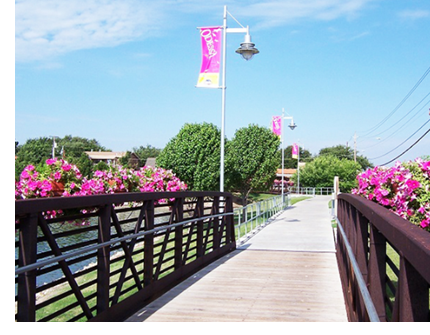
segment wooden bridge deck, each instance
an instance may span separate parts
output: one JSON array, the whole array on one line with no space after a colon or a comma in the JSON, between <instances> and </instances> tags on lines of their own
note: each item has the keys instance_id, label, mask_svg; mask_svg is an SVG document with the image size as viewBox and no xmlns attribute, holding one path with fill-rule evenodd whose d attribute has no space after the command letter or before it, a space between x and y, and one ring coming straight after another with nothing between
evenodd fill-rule
<instances>
[{"instance_id":1,"label":"wooden bridge deck","mask_svg":"<svg viewBox=\"0 0 430 335\"><path fill-rule=\"evenodd\" d=\"M180 322L196 321L227 322L251 321L268 322L286 322L290 321L317 322L327 321L334 322L348 321L335 254L335 248L328 207L330 197L320 196L298 203L280 215L271 223L235 251L213 263L186 280L126 320L130 322L148 321L165 322L169 321Z\"/></svg>"}]
</instances>

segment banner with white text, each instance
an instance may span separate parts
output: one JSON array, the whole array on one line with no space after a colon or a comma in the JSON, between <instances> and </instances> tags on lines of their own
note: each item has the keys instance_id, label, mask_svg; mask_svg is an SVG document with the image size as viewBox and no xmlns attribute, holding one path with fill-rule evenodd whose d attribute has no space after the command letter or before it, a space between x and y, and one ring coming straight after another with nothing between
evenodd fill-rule
<instances>
[{"instance_id":1,"label":"banner with white text","mask_svg":"<svg viewBox=\"0 0 430 335\"><path fill-rule=\"evenodd\" d=\"M297 144L294 143L292 147L292 158L294 159L298 159L299 152L299 148Z\"/></svg>"},{"instance_id":2,"label":"banner with white text","mask_svg":"<svg viewBox=\"0 0 430 335\"><path fill-rule=\"evenodd\" d=\"M198 80L196 87L213 88L219 88L220 66L220 61L222 38L222 27L203 27L199 28L200 32L202 48L202 61L201 68Z\"/></svg>"},{"instance_id":3,"label":"banner with white text","mask_svg":"<svg viewBox=\"0 0 430 335\"><path fill-rule=\"evenodd\" d=\"M280 116L273 116L272 119L272 132L276 135L280 137L281 137L281 121L282 117Z\"/></svg>"}]
</instances>

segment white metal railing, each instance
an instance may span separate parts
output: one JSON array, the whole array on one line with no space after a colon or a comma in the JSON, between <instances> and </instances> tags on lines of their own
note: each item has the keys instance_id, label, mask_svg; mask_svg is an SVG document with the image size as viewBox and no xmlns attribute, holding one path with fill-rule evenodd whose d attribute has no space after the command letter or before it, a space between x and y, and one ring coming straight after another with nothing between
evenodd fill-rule
<instances>
[{"instance_id":1,"label":"white metal railing","mask_svg":"<svg viewBox=\"0 0 430 335\"><path fill-rule=\"evenodd\" d=\"M289 194L284 194L284 200L281 195L258 202L250 204L246 206L234 209L234 214L236 237L237 246L242 244L254 235L268 223L270 218L282 211L290 206L291 202Z\"/></svg>"},{"instance_id":2,"label":"white metal railing","mask_svg":"<svg viewBox=\"0 0 430 335\"><path fill-rule=\"evenodd\" d=\"M330 195L334 192L334 188L332 187L299 187L301 188L293 187L289 187L289 192L292 194L309 195L313 196L320 195Z\"/></svg>"}]
</instances>

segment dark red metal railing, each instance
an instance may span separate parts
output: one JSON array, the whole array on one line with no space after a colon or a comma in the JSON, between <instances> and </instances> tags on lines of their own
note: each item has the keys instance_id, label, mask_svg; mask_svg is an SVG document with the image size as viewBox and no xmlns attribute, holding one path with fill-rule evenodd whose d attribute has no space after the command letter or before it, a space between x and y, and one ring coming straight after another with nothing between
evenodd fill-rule
<instances>
[{"instance_id":1,"label":"dark red metal railing","mask_svg":"<svg viewBox=\"0 0 430 335\"><path fill-rule=\"evenodd\" d=\"M16 234L16 266L15 270L16 300L16 321L121 321L199 269L235 249L232 197L230 193L208 192L166 192L162 193L131 193L78 197L19 200L15 202ZM47 219L47 211L63 210L64 215L51 219ZM170 199L166 204L157 204L160 199ZM81 225L82 220L87 224Z\"/></svg>"},{"instance_id":2,"label":"dark red metal railing","mask_svg":"<svg viewBox=\"0 0 430 335\"><path fill-rule=\"evenodd\" d=\"M338 198L338 219L342 226L355 257L361 275L365 282L373 304L380 321L430 321L429 293L430 277L430 233L414 225L383 207L375 203L356 195L340 194ZM346 242L342 234L337 233L337 254L344 293L347 302L350 321L368 321L369 317L363 297L360 293L357 277L353 272L351 260L347 257Z\"/></svg>"}]
</instances>

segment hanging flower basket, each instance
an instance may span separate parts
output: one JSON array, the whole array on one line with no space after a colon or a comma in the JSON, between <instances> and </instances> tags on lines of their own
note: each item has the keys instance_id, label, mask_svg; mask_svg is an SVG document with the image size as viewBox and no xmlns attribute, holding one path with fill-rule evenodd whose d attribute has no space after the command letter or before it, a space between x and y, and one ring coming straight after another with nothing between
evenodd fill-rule
<instances>
[{"instance_id":1,"label":"hanging flower basket","mask_svg":"<svg viewBox=\"0 0 430 335\"><path fill-rule=\"evenodd\" d=\"M51 184L51 192L53 196L62 196L65 190L65 188L64 183L56 181L51 180L50 182Z\"/></svg>"}]
</instances>

